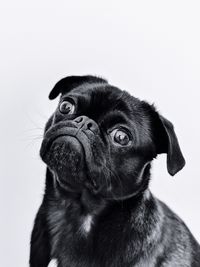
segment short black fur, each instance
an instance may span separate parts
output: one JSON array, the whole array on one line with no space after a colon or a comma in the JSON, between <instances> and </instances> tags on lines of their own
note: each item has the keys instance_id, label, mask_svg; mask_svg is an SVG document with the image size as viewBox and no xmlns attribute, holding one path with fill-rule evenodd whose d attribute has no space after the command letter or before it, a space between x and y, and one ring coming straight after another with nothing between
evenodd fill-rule
<instances>
[{"instance_id":1,"label":"short black fur","mask_svg":"<svg viewBox=\"0 0 200 267\"><path fill-rule=\"evenodd\" d=\"M47 166L45 191L43 201L36 217L31 239L30 267L47 267L51 259L57 259L57 267L122 267L145 266L160 267L191 266L195 267L200 266L200 248L195 239L180 218L170 210L167 206L152 195L148 188L150 178L151 162L158 154L167 153L167 168L170 175L174 175L185 166L185 162L172 124L157 112L154 106L148 104L111 85L104 79L92 76L69 76L58 82L50 93L49 98L53 99L61 94L58 108L47 122L40 152L41 157ZM116 131L130 139L126 145L120 145L116 142L115 135ZM59 108L63 101L73 109L67 114L62 113Z\"/></svg>"}]
</instances>

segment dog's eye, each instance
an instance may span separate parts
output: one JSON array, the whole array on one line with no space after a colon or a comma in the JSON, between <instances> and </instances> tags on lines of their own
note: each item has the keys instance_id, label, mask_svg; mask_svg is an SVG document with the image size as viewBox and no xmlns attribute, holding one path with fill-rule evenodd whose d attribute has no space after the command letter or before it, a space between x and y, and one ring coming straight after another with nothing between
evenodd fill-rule
<instances>
[{"instance_id":1,"label":"dog's eye","mask_svg":"<svg viewBox=\"0 0 200 267\"><path fill-rule=\"evenodd\" d=\"M124 131L121 129L114 129L110 134L113 141L114 142L122 146L126 146L130 143L130 139L128 134Z\"/></svg>"},{"instance_id":2,"label":"dog's eye","mask_svg":"<svg viewBox=\"0 0 200 267\"><path fill-rule=\"evenodd\" d=\"M64 101L60 103L59 108L60 112L64 114L73 114L75 109L75 105L72 103L66 100L64 100Z\"/></svg>"}]
</instances>

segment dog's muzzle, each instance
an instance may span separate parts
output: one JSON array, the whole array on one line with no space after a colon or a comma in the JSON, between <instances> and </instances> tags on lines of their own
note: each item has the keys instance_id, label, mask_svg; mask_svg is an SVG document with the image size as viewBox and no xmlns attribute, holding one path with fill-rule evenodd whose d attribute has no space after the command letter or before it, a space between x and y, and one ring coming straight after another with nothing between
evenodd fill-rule
<instances>
[{"instance_id":1,"label":"dog's muzzle","mask_svg":"<svg viewBox=\"0 0 200 267\"><path fill-rule=\"evenodd\" d=\"M73 184L74 183L81 183L87 179L88 165L91 165L94 160L93 156L92 147L93 142L99 134L99 128L97 124L92 120L85 116L81 116L72 120L59 122L49 128L45 134L40 151L41 158L47 165L50 169L56 173L58 178L60 182Z\"/></svg>"}]
</instances>

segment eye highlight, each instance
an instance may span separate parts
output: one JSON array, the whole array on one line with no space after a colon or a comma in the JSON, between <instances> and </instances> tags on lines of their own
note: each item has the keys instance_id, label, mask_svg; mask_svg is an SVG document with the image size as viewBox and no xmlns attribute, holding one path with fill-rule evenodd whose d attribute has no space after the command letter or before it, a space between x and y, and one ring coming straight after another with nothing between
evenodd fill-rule
<instances>
[{"instance_id":1,"label":"eye highlight","mask_svg":"<svg viewBox=\"0 0 200 267\"><path fill-rule=\"evenodd\" d=\"M127 132L126 134L126 131L122 129L114 129L110 134L110 135L112 139L113 143L115 143L122 146L126 146L130 144L130 138L128 134Z\"/></svg>"},{"instance_id":2,"label":"eye highlight","mask_svg":"<svg viewBox=\"0 0 200 267\"><path fill-rule=\"evenodd\" d=\"M64 114L73 114L75 110L75 105L71 102L67 100L65 100L61 102L59 106L59 111Z\"/></svg>"}]
</instances>

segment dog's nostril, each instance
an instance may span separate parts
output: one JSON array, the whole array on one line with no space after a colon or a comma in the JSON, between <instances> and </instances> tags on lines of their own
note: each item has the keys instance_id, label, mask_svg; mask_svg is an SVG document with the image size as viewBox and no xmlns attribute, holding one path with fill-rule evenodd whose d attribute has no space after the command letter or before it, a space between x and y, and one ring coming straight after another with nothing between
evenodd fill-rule
<instances>
[{"instance_id":1,"label":"dog's nostril","mask_svg":"<svg viewBox=\"0 0 200 267\"><path fill-rule=\"evenodd\" d=\"M93 127L93 125L90 121L87 125L88 130L89 129L92 129Z\"/></svg>"},{"instance_id":2,"label":"dog's nostril","mask_svg":"<svg viewBox=\"0 0 200 267\"><path fill-rule=\"evenodd\" d=\"M83 121L83 118L81 117L79 117L75 119L75 122L79 123Z\"/></svg>"}]
</instances>

